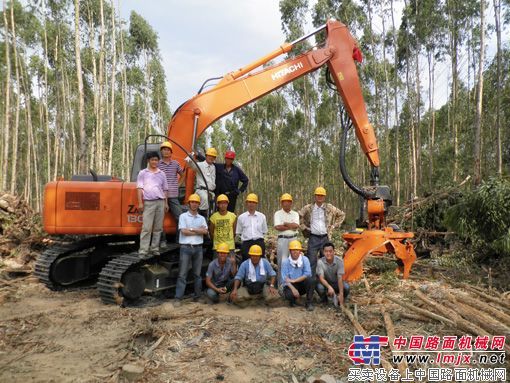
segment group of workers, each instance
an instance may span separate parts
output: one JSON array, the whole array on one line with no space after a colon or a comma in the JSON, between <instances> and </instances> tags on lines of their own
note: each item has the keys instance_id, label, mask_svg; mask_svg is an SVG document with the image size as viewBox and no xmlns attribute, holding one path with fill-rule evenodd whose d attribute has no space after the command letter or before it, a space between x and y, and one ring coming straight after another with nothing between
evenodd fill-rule
<instances>
[{"instance_id":1,"label":"group of workers","mask_svg":"<svg viewBox=\"0 0 510 383\"><path fill-rule=\"evenodd\" d=\"M265 256L265 245L264 236L268 230L266 216L257 210L259 201L256 193L249 193L245 199L246 211L237 217L234 212L237 196L246 190L249 180L241 169L234 164L235 154L232 150L225 153L225 164L216 164L217 151L213 148L207 149L204 161L196 162L188 157L184 160L196 171L195 192L188 197L188 210L183 212L178 199L178 177L185 171L176 160L172 159L172 144L164 141L160 148L162 159L157 151L147 153L147 168L140 171L137 181L139 211L143 211L143 223L140 238L139 256L143 259L160 254L160 247L166 247L166 238L162 238L164 213L169 210L178 223L180 251L179 273L175 296L176 304L180 304L185 292L187 276L191 265L194 281L194 300L198 300L202 293L202 280L201 276L204 236L210 236L216 256L209 264L206 276L206 295L210 302L217 303L224 294L228 301L243 306L247 301L260 297L269 302L282 296L293 306L305 295L306 309L313 310L313 295L316 290L322 301L342 305L349 290L348 284L343 281L344 267L342 258L335 255L335 246L330 240L333 230L339 228L345 217L344 212L326 201L326 189L317 186L314 193L315 201L305 206L298 212L292 209L293 200L291 194L285 193L280 197L281 209L274 213L274 228L278 231L277 254L278 274ZM215 192L217 210L208 218L209 198L208 192ZM308 240L308 246L305 254L301 243L297 238L299 229ZM240 259L236 259L235 244L236 234L241 240ZM318 258L317 253L322 253L323 258Z\"/></svg>"}]
</instances>

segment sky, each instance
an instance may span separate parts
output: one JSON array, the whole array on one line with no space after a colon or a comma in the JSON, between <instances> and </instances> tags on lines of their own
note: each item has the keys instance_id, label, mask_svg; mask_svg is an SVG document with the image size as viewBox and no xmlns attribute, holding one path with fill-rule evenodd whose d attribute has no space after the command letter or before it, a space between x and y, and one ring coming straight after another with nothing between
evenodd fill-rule
<instances>
[{"instance_id":1,"label":"sky","mask_svg":"<svg viewBox=\"0 0 510 383\"><path fill-rule=\"evenodd\" d=\"M171 110L175 110L182 103L196 94L203 82L209 78L222 76L245 65L270 52L286 41L282 31L278 0L169 0L165 1L153 0L120 0L120 9L122 18L128 20L132 9L144 17L157 33L159 37L159 45L165 71L168 95Z\"/></svg>"}]
</instances>

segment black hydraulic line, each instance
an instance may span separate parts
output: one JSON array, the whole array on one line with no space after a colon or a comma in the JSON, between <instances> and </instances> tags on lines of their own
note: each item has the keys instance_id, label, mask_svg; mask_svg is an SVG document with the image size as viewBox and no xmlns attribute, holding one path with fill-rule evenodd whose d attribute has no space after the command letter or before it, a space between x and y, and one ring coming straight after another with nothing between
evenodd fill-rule
<instances>
[{"instance_id":1,"label":"black hydraulic line","mask_svg":"<svg viewBox=\"0 0 510 383\"><path fill-rule=\"evenodd\" d=\"M343 179L347 186L357 194L361 196L366 199L370 199L374 197L374 194L356 185L353 181L348 174L345 163L346 146L347 138L348 133L353 124L351 120L347 122L341 117L342 129L343 127L340 143L340 154L339 156L340 170Z\"/></svg>"},{"instance_id":2,"label":"black hydraulic line","mask_svg":"<svg viewBox=\"0 0 510 383\"><path fill-rule=\"evenodd\" d=\"M224 77L215 77L207 79L206 79L200 88L197 94L201 94L201 93L208 82L210 81L222 79Z\"/></svg>"}]
</instances>

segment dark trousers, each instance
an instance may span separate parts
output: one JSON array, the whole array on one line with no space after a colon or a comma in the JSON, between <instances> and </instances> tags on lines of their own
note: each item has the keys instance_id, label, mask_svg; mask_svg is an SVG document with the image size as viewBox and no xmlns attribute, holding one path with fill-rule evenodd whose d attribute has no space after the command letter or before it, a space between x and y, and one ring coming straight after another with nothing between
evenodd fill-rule
<instances>
[{"instance_id":1,"label":"dark trousers","mask_svg":"<svg viewBox=\"0 0 510 383\"><path fill-rule=\"evenodd\" d=\"M258 238L260 239L243 241L241 245L241 250L242 260L244 261L248 259L249 257L249 248L253 245L257 245L261 246L262 250L262 257L265 257L265 246L264 239L262 238Z\"/></svg>"},{"instance_id":2,"label":"dark trousers","mask_svg":"<svg viewBox=\"0 0 510 383\"><path fill-rule=\"evenodd\" d=\"M228 195L229 201L228 205L227 210L231 212L235 212L236 203L237 199L237 194L233 194L233 193Z\"/></svg>"},{"instance_id":3,"label":"dark trousers","mask_svg":"<svg viewBox=\"0 0 510 383\"><path fill-rule=\"evenodd\" d=\"M320 297L323 302L327 301L327 291L326 287L319 282L317 282L316 290ZM344 281L343 284L343 294L345 300L349 294L350 290L350 287L348 283ZM337 281L333 282L332 282L328 280L328 282L333 288L336 294L338 294L339 290Z\"/></svg>"},{"instance_id":4,"label":"dark trousers","mask_svg":"<svg viewBox=\"0 0 510 383\"><path fill-rule=\"evenodd\" d=\"M296 283L292 283L293 287L297 289L300 295L306 294L306 302L311 304L313 297L314 291L312 279L311 278L307 278L303 281ZM291 290L288 286L285 286L283 290L284 296L287 300L293 304L295 303L296 299L293 294Z\"/></svg>"},{"instance_id":5,"label":"dark trousers","mask_svg":"<svg viewBox=\"0 0 510 383\"><path fill-rule=\"evenodd\" d=\"M322 247L325 243L329 241L328 237L327 235L319 236L311 234L308 240L308 246L306 255L309 259L312 272L312 278L315 279L316 277L317 258L317 253L320 252L322 257Z\"/></svg>"}]
</instances>

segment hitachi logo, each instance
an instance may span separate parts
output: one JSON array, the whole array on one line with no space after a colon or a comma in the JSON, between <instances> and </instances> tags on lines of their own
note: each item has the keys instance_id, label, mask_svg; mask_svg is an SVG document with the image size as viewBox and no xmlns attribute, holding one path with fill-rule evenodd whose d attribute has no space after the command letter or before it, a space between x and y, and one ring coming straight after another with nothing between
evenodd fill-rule
<instances>
[{"instance_id":1,"label":"hitachi logo","mask_svg":"<svg viewBox=\"0 0 510 383\"><path fill-rule=\"evenodd\" d=\"M271 75L273 81L281 78L299 69L302 69L304 66L302 62L299 62L295 64L282 69L278 71Z\"/></svg>"}]
</instances>

